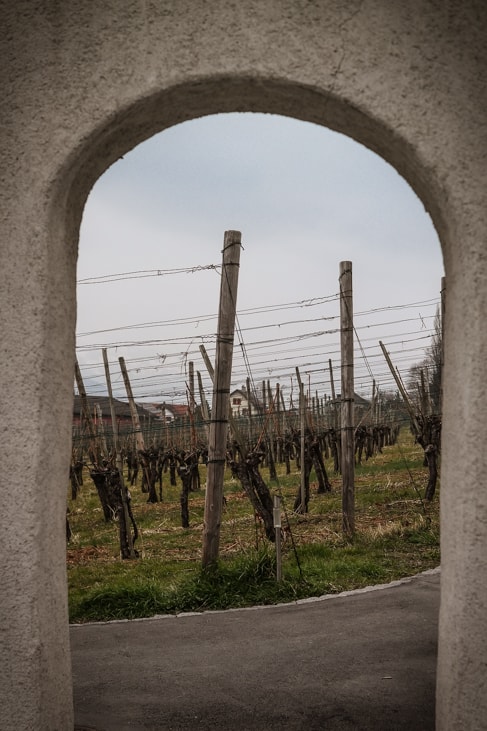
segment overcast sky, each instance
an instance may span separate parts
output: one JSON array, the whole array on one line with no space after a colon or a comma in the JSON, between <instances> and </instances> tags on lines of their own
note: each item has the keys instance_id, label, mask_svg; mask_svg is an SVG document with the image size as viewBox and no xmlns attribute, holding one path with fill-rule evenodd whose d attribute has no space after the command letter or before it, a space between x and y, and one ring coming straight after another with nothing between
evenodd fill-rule
<instances>
[{"instance_id":1,"label":"overcast sky","mask_svg":"<svg viewBox=\"0 0 487 731\"><path fill-rule=\"evenodd\" d=\"M340 260L353 261L354 312L381 311L357 316L357 392L368 393L373 376L385 391L392 382L378 350L378 339L385 340L402 373L421 356L433 324L443 271L439 241L427 212L406 182L382 159L350 139L321 127L281 117L256 114L234 114L208 117L174 126L140 145L106 171L91 191L83 216L78 267L78 357L89 393L103 392L101 347L108 347L116 395L123 398L118 357L127 359L136 399L185 403L184 385L189 359L207 380L198 347L202 341L213 358L219 290L219 271L211 268L177 274L162 271L220 265L224 230L235 229L242 232L238 304L240 329L235 356L233 386L242 386L248 374L258 383L264 378L281 382L287 390L296 365L306 373L313 390L329 394L328 358L338 370L338 277ZM82 280L139 272L99 283ZM252 371L248 373L241 358L245 347ZM244 312L252 307L261 310L253 315ZM149 323L150 327L128 328Z\"/></svg>"}]
</instances>

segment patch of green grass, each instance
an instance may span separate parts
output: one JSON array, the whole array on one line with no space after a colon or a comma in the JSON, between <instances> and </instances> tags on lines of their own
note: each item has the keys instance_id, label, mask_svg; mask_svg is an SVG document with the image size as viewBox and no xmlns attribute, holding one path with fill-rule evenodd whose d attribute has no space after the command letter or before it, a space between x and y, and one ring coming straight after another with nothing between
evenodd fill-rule
<instances>
[{"instance_id":1,"label":"patch of green grass","mask_svg":"<svg viewBox=\"0 0 487 731\"><path fill-rule=\"evenodd\" d=\"M341 478L333 473L331 463L327 467L333 488L331 493L317 494L313 472L311 476L311 496L308 515L294 515L291 510L301 477L294 465L289 476L281 465L278 483L269 481L271 491L281 495L286 512L284 516L282 581L276 582L275 547L265 541L261 524L257 521L239 483L227 473L225 486L226 504L222 517L219 563L212 570L203 570L201 566L204 490L192 493L190 499L190 529L180 526L179 486L163 485L163 502L152 505L138 487L131 488L133 510L140 532L136 546L141 558L131 561L120 561L117 524L104 522L95 489L88 477L76 502L69 500L72 540L68 546L68 568L70 617L73 622L141 617L170 612L197 611L282 602L388 582L439 565L439 500L426 504L421 499L427 480L427 471L422 466L421 452L406 433L401 448L389 447L357 468L355 509L356 533L352 542L342 535ZM202 485L205 481L205 470L201 467Z\"/></svg>"}]
</instances>

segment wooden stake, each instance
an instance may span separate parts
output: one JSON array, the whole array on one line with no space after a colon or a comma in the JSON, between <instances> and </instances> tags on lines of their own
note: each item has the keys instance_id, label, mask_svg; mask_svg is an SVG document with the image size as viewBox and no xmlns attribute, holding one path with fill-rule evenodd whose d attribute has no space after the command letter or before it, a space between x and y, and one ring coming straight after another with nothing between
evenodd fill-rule
<instances>
[{"instance_id":1,"label":"wooden stake","mask_svg":"<svg viewBox=\"0 0 487 731\"><path fill-rule=\"evenodd\" d=\"M340 264L340 278L341 358L341 444L342 457L341 461L342 479L342 527L345 535L352 537L355 531L354 508L354 374L353 347L353 302L352 279L352 262L343 260Z\"/></svg>"},{"instance_id":2,"label":"wooden stake","mask_svg":"<svg viewBox=\"0 0 487 731\"><path fill-rule=\"evenodd\" d=\"M252 415L251 394L251 390L250 379L248 376L246 379L246 388L248 408L248 440L249 448L251 448L252 442Z\"/></svg>"},{"instance_id":3,"label":"wooden stake","mask_svg":"<svg viewBox=\"0 0 487 731\"><path fill-rule=\"evenodd\" d=\"M242 456L246 454L246 451L244 441L230 407L229 406L228 415L228 421L231 433L233 438L237 443L242 452ZM214 369L205 348L202 343L199 348L211 379L213 385L214 383Z\"/></svg>"},{"instance_id":4,"label":"wooden stake","mask_svg":"<svg viewBox=\"0 0 487 731\"><path fill-rule=\"evenodd\" d=\"M205 364L212 383L214 382L214 368L208 355L204 345L200 344L199 348Z\"/></svg>"},{"instance_id":5,"label":"wooden stake","mask_svg":"<svg viewBox=\"0 0 487 731\"><path fill-rule=\"evenodd\" d=\"M82 407L82 411L86 425L87 425L90 438L90 446L88 450L91 461L96 466L101 465L102 459L89 407L85 388L78 362L76 358L75 363L75 377Z\"/></svg>"},{"instance_id":6,"label":"wooden stake","mask_svg":"<svg viewBox=\"0 0 487 731\"><path fill-rule=\"evenodd\" d=\"M137 451L145 451L145 446L142 432L138 413L136 407L130 382L126 367L125 362L123 357L119 357L119 362L125 386L130 409L135 436L136 447Z\"/></svg>"},{"instance_id":7,"label":"wooden stake","mask_svg":"<svg viewBox=\"0 0 487 731\"><path fill-rule=\"evenodd\" d=\"M306 420L306 405L304 391L304 385L301 379L298 367L296 367L296 373L299 390L299 404L300 426L300 489L301 501L300 512L304 514L306 511L306 446L305 442Z\"/></svg>"},{"instance_id":8,"label":"wooden stake","mask_svg":"<svg viewBox=\"0 0 487 731\"><path fill-rule=\"evenodd\" d=\"M237 231L226 231L224 241L215 365L208 455L207 484L205 502L202 560L203 568L217 563L219 552L220 528L223 503L223 492L228 426L229 398L231 378L239 267L241 244L241 234Z\"/></svg>"},{"instance_id":9,"label":"wooden stake","mask_svg":"<svg viewBox=\"0 0 487 731\"><path fill-rule=\"evenodd\" d=\"M382 342L383 341L379 341L379 344L398 388L402 396L410 417L416 435L421 435L421 428L417 420L414 407L407 393L400 377L393 365L388 352Z\"/></svg>"},{"instance_id":10,"label":"wooden stake","mask_svg":"<svg viewBox=\"0 0 487 731\"><path fill-rule=\"evenodd\" d=\"M124 481L123 470L123 462L119 443L118 426L115 411L107 353L105 347L102 351L110 408L112 424L114 451L115 450L116 465L119 475L121 491L121 496L123 508L123 516L121 516L125 524L125 536L127 543L129 558L134 559L138 556L134 549L129 514L127 489Z\"/></svg>"},{"instance_id":11,"label":"wooden stake","mask_svg":"<svg viewBox=\"0 0 487 731\"><path fill-rule=\"evenodd\" d=\"M201 410L202 414L206 427L208 426L210 416L207 402L200 371L197 371L197 375L198 385L200 397Z\"/></svg>"},{"instance_id":12,"label":"wooden stake","mask_svg":"<svg viewBox=\"0 0 487 731\"><path fill-rule=\"evenodd\" d=\"M99 442L102 454L107 458L109 454L106 441L104 428L102 411L100 405L95 403L96 425L96 430L97 438Z\"/></svg>"}]
</instances>

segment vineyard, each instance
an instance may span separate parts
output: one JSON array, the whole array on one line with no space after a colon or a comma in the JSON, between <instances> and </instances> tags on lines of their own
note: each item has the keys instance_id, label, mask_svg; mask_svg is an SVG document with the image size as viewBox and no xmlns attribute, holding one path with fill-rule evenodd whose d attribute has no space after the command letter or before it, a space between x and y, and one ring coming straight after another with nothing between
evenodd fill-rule
<instances>
[{"instance_id":1,"label":"vineyard","mask_svg":"<svg viewBox=\"0 0 487 731\"><path fill-rule=\"evenodd\" d=\"M225 502L221 530L220 569L210 583L201 570L201 555L206 467L198 460L199 487L190 492L188 503L188 527L181 527L181 481L167 459L162 468L162 484L157 484L157 503L148 502L148 492L143 492L141 475L134 479L133 471L126 465L124 471L130 490L132 510L137 524L138 536L134 544L138 558L132 561L122 561L116 520L105 520L101 503L87 467L83 467L83 482L75 497L70 489L68 504L71 533L68 549L71 621L79 621L150 615L162 612L173 612L283 601L390 581L439 564L438 494L431 502L423 500L427 478L423 450L416 444L407 425L403 425L394 444L375 447L370 457L364 454L356 472L356 533L353 543L343 537L341 526L341 477L335 473L332 453L324 454L324 463L331 489L322 491L314 467L309 474L309 499L307 512L301 515L293 510L300 483L300 474L293 450L289 465L285 461L275 463L275 477L271 479L269 466L263 466L261 472L272 493L281 496L283 508L283 579L276 582L275 547L266 537L264 524L258 517L241 484L227 468L225 475Z\"/></svg>"},{"instance_id":2,"label":"vineyard","mask_svg":"<svg viewBox=\"0 0 487 731\"><path fill-rule=\"evenodd\" d=\"M72 620L148 615L161 612L287 600L390 580L438 564L438 463L441 447L441 324L436 311L429 355L416 366L415 396L409 393L382 340L378 344L396 387L395 391L379 389L353 319L351 262L340 263L339 323L340 353L341 394L336 392L333 359L328 359L329 395L312 389L312 370L303 375L296 365L287 399L280 381L273 386L267 378L258 390L236 311L240 232L225 232L216 349L209 357L202 337L198 350L214 397L210 407L202 375L184 353L186 404L136 402L132 391L133 369L131 376L123 357L118 358L128 403L114 399L107 348L102 348L107 397L88 396L79 364L76 362L76 387L70 491L66 523ZM239 337L247 374L245 387L231 391L234 330ZM355 352L372 378L371 400L355 393L354 368Z\"/></svg>"}]
</instances>

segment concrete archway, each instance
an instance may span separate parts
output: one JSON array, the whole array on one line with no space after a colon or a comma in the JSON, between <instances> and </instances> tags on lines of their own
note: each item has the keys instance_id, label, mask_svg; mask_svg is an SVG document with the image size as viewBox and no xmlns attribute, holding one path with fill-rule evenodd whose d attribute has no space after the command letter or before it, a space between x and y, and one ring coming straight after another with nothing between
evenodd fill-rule
<instances>
[{"instance_id":1,"label":"concrete archway","mask_svg":"<svg viewBox=\"0 0 487 731\"><path fill-rule=\"evenodd\" d=\"M438 686L438 728L481 728L487 714L487 696L482 692L487 658L487 632L484 621L487 604L487 494L479 491L487 466L481 443L487 415L478 405L485 393L487 286L485 183L483 159L487 145L485 91L487 11L481 0L439 8L434 0L418 0L401 8L385 0L367 0L352 7L329 3L260 3L244 0L235 5L168 2L154 8L131 1L81 8L75 2L33 10L28 0L20 0L13 9L1 8L7 39L0 86L5 100L1 135L3 216L1 222L3 348L1 355L1 408L8 424L4 442L2 543L5 562L1 625L3 629L1 686L7 700L0 709L1 728L71 728L72 716L64 557L65 477L68 465L74 347L76 242L84 203L94 181L121 154L153 134L182 120L217 112L236 111L271 112L321 124L351 136L381 155L405 177L430 212L442 243L448 287L447 342L444 417L445 428L442 495L443 565ZM18 705L18 688L25 690L22 704ZM467 466L453 456L461 451ZM13 474L19 487L10 487Z\"/></svg>"}]
</instances>

